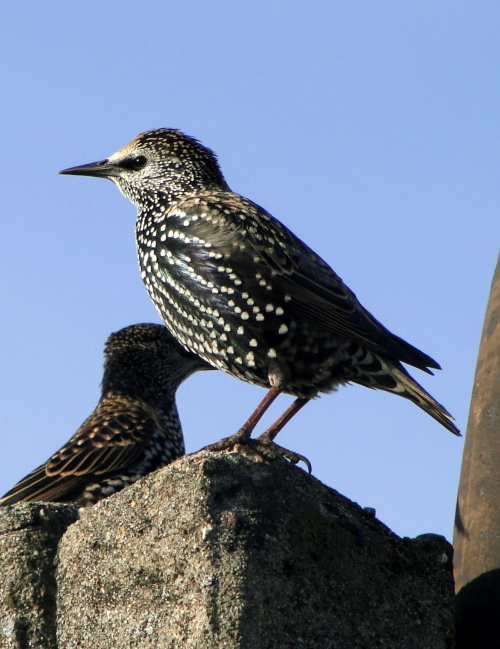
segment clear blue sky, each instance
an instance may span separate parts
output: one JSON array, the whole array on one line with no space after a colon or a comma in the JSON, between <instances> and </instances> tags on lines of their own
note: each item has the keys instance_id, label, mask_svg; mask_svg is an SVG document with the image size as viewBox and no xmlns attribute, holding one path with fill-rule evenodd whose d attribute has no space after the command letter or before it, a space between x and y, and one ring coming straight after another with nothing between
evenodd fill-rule
<instances>
[{"instance_id":1,"label":"clear blue sky","mask_svg":"<svg viewBox=\"0 0 500 649\"><path fill-rule=\"evenodd\" d=\"M1 283L3 314L1 321L1 425L0 490L1 494L65 442L97 404L104 342L109 333L129 324L159 320L140 279L136 261L134 235L135 208L107 181L56 175L60 169L105 158L143 130L164 126L182 129L216 151L230 187L267 208L328 261L370 311L390 329L437 359L444 369L431 378L415 370L413 375L455 415L459 427L465 431L480 333L500 239L499 201L500 9L498 2L356 1L172 1L71 3L55 0L48 3L9 3L2 7L1 75L2 187ZM316 477L363 506L374 506L380 519L402 536L436 531L450 538L463 444L418 408L394 396L350 386L308 405L283 431L277 441L309 457ZM216 372L196 375L181 386L178 402L189 452L237 430L265 392ZM266 423L286 408L290 398L282 397Z\"/></svg>"}]
</instances>

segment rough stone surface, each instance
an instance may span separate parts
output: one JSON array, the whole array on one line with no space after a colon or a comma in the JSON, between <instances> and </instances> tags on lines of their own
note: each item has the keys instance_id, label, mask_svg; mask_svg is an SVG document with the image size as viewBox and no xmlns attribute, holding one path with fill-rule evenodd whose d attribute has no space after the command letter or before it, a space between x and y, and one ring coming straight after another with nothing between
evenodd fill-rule
<instances>
[{"instance_id":1,"label":"rough stone surface","mask_svg":"<svg viewBox=\"0 0 500 649\"><path fill-rule=\"evenodd\" d=\"M0 508L0 648L21 649L33 648L56 649L56 595L55 558L59 541L69 524L77 519L77 511L72 507L57 505L46 505L35 503L24 503L17 505Z\"/></svg>"},{"instance_id":2,"label":"rough stone surface","mask_svg":"<svg viewBox=\"0 0 500 649\"><path fill-rule=\"evenodd\" d=\"M367 512L296 467L280 461L268 465L236 454L198 454L178 461L83 513L81 519L70 527L60 543L58 569L58 649L90 648L221 649L373 649L441 649L453 647L453 591L451 546L441 537L426 535L413 540L399 538Z\"/></svg>"}]
</instances>

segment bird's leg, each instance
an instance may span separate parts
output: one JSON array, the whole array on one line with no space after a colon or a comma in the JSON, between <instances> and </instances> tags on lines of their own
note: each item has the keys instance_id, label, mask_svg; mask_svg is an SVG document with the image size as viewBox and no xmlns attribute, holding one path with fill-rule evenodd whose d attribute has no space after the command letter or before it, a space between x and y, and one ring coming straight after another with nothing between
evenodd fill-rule
<instances>
[{"instance_id":1,"label":"bird's leg","mask_svg":"<svg viewBox=\"0 0 500 649\"><path fill-rule=\"evenodd\" d=\"M267 393L264 398L241 428L235 434L225 438L216 443L207 446L200 450L217 451L227 449L239 444L246 444L248 441L255 427L269 407L282 392L281 388L273 385Z\"/></svg>"},{"instance_id":2,"label":"bird's leg","mask_svg":"<svg viewBox=\"0 0 500 649\"><path fill-rule=\"evenodd\" d=\"M312 473L312 466L310 462L306 457L280 446L273 441L277 435L299 410L309 402L310 398L297 398L283 414L276 421L272 426L255 440L251 440L251 446L263 454L266 455L265 447L268 447L270 455L279 455L285 457L291 462L295 464L301 461L306 464L309 473Z\"/></svg>"},{"instance_id":3,"label":"bird's leg","mask_svg":"<svg viewBox=\"0 0 500 649\"><path fill-rule=\"evenodd\" d=\"M312 473L312 466L309 460L304 456L289 450L275 443L274 438L291 419L310 399L306 398L297 398L269 429L256 439L250 439L251 433L266 411L282 391L279 387L273 386L249 418L236 434L225 438L216 443L207 446L200 450L218 451L228 449L238 445L248 446L265 457L272 459L284 457L294 464L302 461L308 467L308 472Z\"/></svg>"},{"instance_id":4,"label":"bird's leg","mask_svg":"<svg viewBox=\"0 0 500 649\"><path fill-rule=\"evenodd\" d=\"M310 400L309 398L297 398L269 429L264 432L258 439L268 441L270 442L274 440L277 435L285 426L299 410L305 406Z\"/></svg>"}]
</instances>

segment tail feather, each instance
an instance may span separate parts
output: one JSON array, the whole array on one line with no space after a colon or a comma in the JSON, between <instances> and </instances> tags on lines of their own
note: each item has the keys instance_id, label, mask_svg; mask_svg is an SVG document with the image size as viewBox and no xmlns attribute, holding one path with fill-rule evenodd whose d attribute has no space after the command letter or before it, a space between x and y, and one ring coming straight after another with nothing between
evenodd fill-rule
<instances>
[{"instance_id":1,"label":"tail feather","mask_svg":"<svg viewBox=\"0 0 500 649\"><path fill-rule=\"evenodd\" d=\"M454 419L451 414L408 374L403 367L393 367L391 373L392 376L397 382L396 388L389 390L411 401L427 413L455 435L462 436L456 425L453 423Z\"/></svg>"},{"instance_id":2,"label":"tail feather","mask_svg":"<svg viewBox=\"0 0 500 649\"><path fill-rule=\"evenodd\" d=\"M460 432L454 423L454 417L420 385L415 381L401 364L372 353L366 353L356 366L357 376L351 380L372 389L378 389L393 393L410 400L455 435L460 436Z\"/></svg>"},{"instance_id":3,"label":"tail feather","mask_svg":"<svg viewBox=\"0 0 500 649\"><path fill-rule=\"evenodd\" d=\"M30 473L7 492L0 500L0 506L12 504L23 501L35 501L50 502L71 501L70 495L80 487L83 480L82 477L73 475L66 476L58 475L60 476L47 475L45 463Z\"/></svg>"}]
</instances>

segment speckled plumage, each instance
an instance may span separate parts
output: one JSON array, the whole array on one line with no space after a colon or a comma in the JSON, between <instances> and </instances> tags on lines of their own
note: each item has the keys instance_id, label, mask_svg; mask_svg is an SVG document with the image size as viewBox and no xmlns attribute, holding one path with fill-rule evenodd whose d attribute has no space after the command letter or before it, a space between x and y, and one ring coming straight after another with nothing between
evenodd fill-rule
<instances>
[{"instance_id":1,"label":"speckled plumage","mask_svg":"<svg viewBox=\"0 0 500 649\"><path fill-rule=\"evenodd\" d=\"M350 382L395 393L414 402L453 433L459 434L449 413L412 379L401 363L406 363L425 371L440 367L433 359L390 332L361 305L354 294L327 264L280 222L256 204L230 190L221 172L214 154L194 139L172 129L159 129L141 134L107 160L66 170L62 173L98 176L110 179L137 207L136 239L141 274L150 296L173 335L187 348L218 368L241 379L270 389L269 403L282 391L298 398L290 413L266 434L271 440L291 416L312 397ZM242 438L246 440L261 414L260 410L244 425Z\"/></svg>"},{"instance_id":2,"label":"speckled plumage","mask_svg":"<svg viewBox=\"0 0 500 649\"><path fill-rule=\"evenodd\" d=\"M212 369L206 363L180 346L164 326L153 324L140 324L130 326L110 335L105 345L105 359L101 398L96 408L66 444L41 465L13 487L0 501L0 506L22 501L73 502L80 507L89 506L133 483L141 477L171 462L185 453L183 435L175 401L175 392L182 381L195 371L202 369Z\"/></svg>"}]
</instances>

